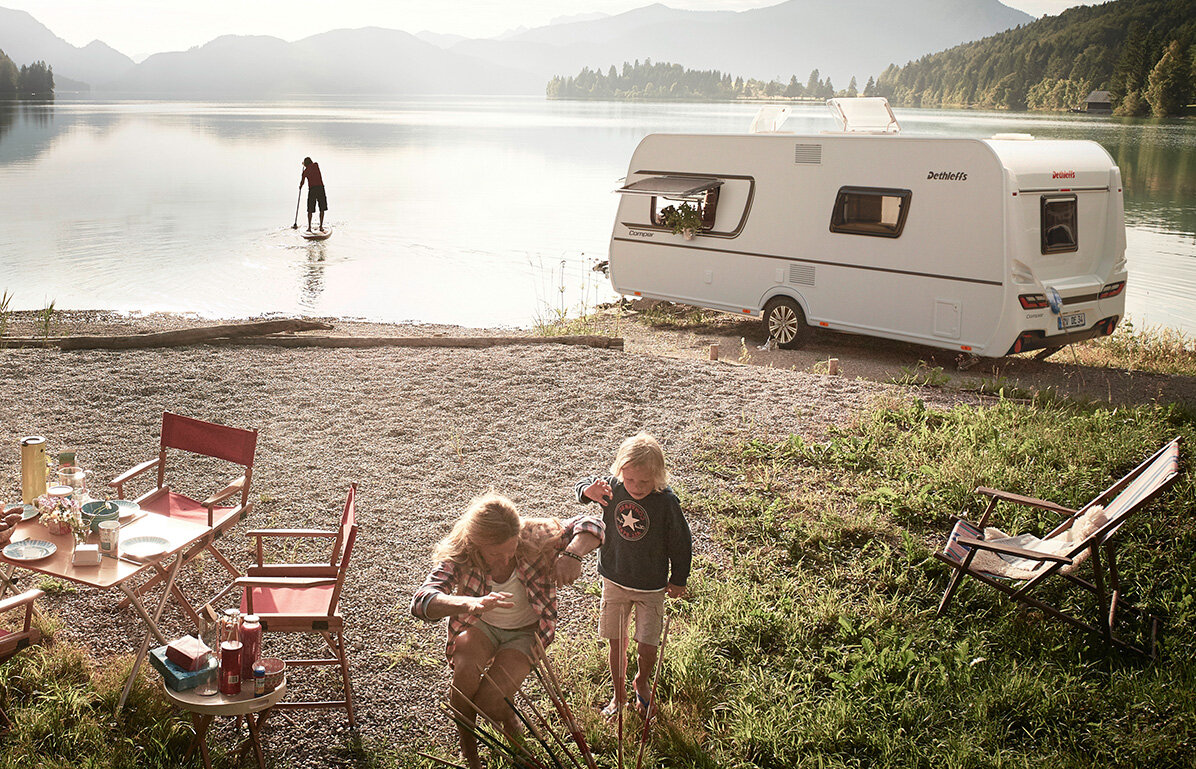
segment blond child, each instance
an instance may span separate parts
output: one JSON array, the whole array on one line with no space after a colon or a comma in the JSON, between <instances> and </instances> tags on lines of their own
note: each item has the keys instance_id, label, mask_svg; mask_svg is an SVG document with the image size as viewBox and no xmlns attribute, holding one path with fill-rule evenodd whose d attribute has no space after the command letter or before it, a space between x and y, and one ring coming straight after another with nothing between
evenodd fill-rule
<instances>
[{"instance_id":1,"label":"blond child","mask_svg":"<svg viewBox=\"0 0 1196 769\"><path fill-rule=\"evenodd\" d=\"M574 486L579 503L597 502L601 506L607 535L599 550L598 570L603 579L599 636L610 641L610 666L615 694L602 713L608 717L615 716L626 700L625 674L629 624L634 614L638 664L633 686L637 710L645 714L651 706L651 677L661 640L665 598L682 598L691 567L692 537L676 495L670 490L663 451L657 439L643 431L623 441L610 468L611 476L584 478Z\"/></svg>"}]
</instances>

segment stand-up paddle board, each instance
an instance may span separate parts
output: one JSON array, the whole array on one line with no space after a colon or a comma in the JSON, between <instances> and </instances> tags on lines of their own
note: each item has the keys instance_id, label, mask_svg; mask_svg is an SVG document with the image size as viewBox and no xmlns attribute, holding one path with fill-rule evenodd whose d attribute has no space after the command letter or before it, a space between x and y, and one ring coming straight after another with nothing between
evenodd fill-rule
<instances>
[{"instance_id":1,"label":"stand-up paddle board","mask_svg":"<svg viewBox=\"0 0 1196 769\"><path fill-rule=\"evenodd\" d=\"M304 231L300 233L305 240L314 241L320 241L325 240L331 236L333 228L329 227L323 230Z\"/></svg>"}]
</instances>

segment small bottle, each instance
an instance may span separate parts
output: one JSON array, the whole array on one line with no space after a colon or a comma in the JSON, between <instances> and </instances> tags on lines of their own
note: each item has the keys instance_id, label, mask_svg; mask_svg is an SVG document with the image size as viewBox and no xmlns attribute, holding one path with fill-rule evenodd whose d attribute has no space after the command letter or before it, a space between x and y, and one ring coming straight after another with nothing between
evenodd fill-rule
<instances>
[{"instance_id":1,"label":"small bottle","mask_svg":"<svg viewBox=\"0 0 1196 769\"><path fill-rule=\"evenodd\" d=\"M241 690L241 660L242 644L238 641L225 641L221 645L220 691L222 695L230 696L239 694Z\"/></svg>"},{"instance_id":2,"label":"small bottle","mask_svg":"<svg viewBox=\"0 0 1196 769\"><path fill-rule=\"evenodd\" d=\"M262 629L257 615L249 614L243 617L240 632L240 640L243 646L242 659L242 676L247 681L253 674L253 668L261 656Z\"/></svg>"},{"instance_id":3,"label":"small bottle","mask_svg":"<svg viewBox=\"0 0 1196 769\"><path fill-rule=\"evenodd\" d=\"M266 695L265 686L265 666L258 661L253 667L254 693L255 697L260 697Z\"/></svg>"},{"instance_id":4,"label":"small bottle","mask_svg":"<svg viewBox=\"0 0 1196 769\"><path fill-rule=\"evenodd\" d=\"M240 641L240 635L241 615L238 609L232 608L224 610L223 623L223 632L222 641Z\"/></svg>"}]
</instances>

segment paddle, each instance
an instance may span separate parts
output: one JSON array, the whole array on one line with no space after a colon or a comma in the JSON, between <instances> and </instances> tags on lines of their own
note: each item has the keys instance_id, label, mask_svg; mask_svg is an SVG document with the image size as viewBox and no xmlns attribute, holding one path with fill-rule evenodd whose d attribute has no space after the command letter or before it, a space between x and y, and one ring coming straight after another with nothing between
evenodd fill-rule
<instances>
[{"instance_id":1,"label":"paddle","mask_svg":"<svg viewBox=\"0 0 1196 769\"><path fill-rule=\"evenodd\" d=\"M292 229L297 229L298 225L298 217L300 204L302 197L302 187L300 187L297 200L295 216L294 224L292 225Z\"/></svg>"}]
</instances>

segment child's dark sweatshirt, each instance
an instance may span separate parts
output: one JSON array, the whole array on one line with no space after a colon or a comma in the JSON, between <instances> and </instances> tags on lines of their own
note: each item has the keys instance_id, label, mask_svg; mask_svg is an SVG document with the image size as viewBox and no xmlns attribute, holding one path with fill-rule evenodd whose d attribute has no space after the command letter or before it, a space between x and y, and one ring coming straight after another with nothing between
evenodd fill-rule
<instances>
[{"instance_id":1,"label":"child's dark sweatshirt","mask_svg":"<svg viewBox=\"0 0 1196 769\"><path fill-rule=\"evenodd\" d=\"M636 501L616 477L604 477L612 490L611 499L601 507L607 534L599 552L598 571L602 576L624 587L639 590L660 590L671 584L684 588L690 571L692 554L692 536L675 494L668 487ZM578 482L574 488L580 503L592 502L582 492L600 478L591 476Z\"/></svg>"}]
</instances>

